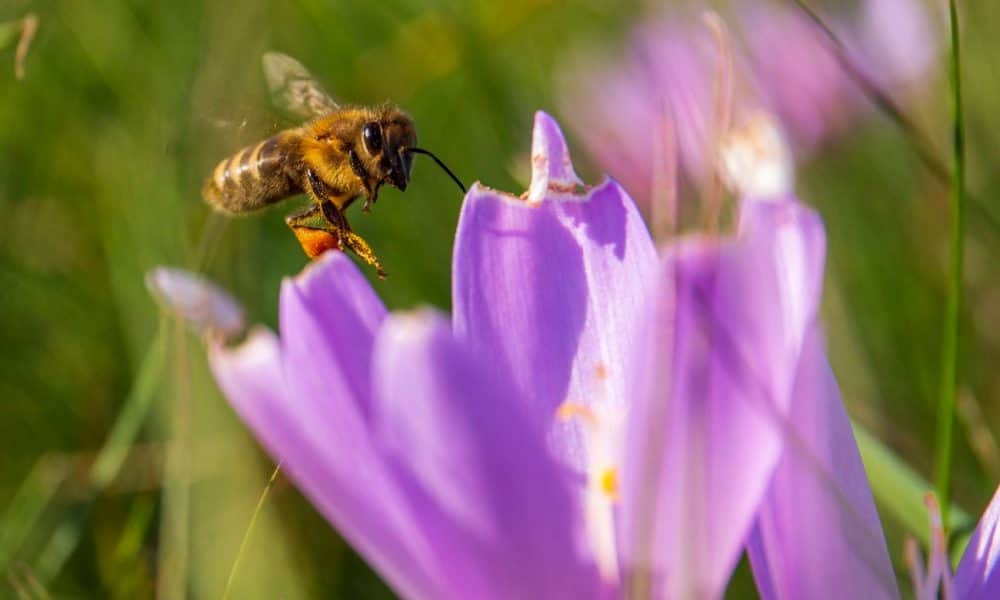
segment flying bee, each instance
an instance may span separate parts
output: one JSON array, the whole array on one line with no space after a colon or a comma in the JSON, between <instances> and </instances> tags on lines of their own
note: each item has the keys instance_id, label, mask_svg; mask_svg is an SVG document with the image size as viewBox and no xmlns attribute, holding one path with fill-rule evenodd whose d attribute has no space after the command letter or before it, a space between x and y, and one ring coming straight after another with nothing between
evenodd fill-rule
<instances>
[{"instance_id":1,"label":"flying bee","mask_svg":"<svg viewBox=\"0 0 1000 600\"><path fill-rule=\"evenodd\" d=\"M413 119L391 103L375 107L338 105L315 81L304 67L292 58L280 53L266 53L262 60L273 100L292 115L310 120L300 127L286 130L238 152L217 165L203 187L203 198L217 210L232 214L251 212L298 194L306 194L312 202L308 208L287 216L286 221L308 256L314 258L329 249L349 250L374 267L381 278L386 275L369 244L352 230L343 212L357 199L364 196L364 211L368 212L377 199L380 186L387 184L405 192L409 182L414 153L428 155L466 192L460 180L432 153L416 146L417 140Z\"/></svg>"}]
</instances>

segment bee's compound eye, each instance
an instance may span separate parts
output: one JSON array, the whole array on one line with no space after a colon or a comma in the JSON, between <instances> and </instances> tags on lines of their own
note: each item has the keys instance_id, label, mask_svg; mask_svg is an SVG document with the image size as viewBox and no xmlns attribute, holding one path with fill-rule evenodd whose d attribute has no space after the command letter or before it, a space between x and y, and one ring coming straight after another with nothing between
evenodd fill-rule
<instances>
[{"instance_id":1,"label":"bee's compound eye","mask_svg":"<svg viewBox=\"0 0 1000 600\"><path fill-rule=\"evenodd\" d=\"M364 126L363 133L363 140L365 147L369 154L374 154L378 152L382 149L382 137L380 129L377 123L369 123Z\"/></svg>"}]
</instances>

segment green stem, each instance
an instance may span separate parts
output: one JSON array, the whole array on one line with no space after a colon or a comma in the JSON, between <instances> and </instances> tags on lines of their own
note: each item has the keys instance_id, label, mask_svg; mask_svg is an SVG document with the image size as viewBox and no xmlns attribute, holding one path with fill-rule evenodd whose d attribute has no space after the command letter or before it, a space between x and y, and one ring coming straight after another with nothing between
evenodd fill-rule
<instances>
[{"instance_id":1,"label":"green stem","mask_svg":"<svg viewBox=\"0 0 1000 600\"><path fill-rule=\"evenodd\" d=\"M258 501L242 540L227 580L221 600L228 600L232 591L232 587L241 562L243 557L256 522L264 504L269 492L273 486L281 470L280 462L275 468L270 477Z\"/></svg>"},{"instance_id":2,"label":"green stem","mask_svg":"<svg viewBox=\"0 0 1000 600\"><path fill-rule=\"evenodd\" d=\"M950 474L957 377L960 308L962 303L962 292L965 185L964 119L962 106L960 40L956 0L949 0L949 9L951 40L950 83L952 98L952 129L953 143L951 255L948 293L944 325L941 384L939 402L935 476L935 482L943 516L946 523L950 497Z\"/></svg>"}]
</instances>

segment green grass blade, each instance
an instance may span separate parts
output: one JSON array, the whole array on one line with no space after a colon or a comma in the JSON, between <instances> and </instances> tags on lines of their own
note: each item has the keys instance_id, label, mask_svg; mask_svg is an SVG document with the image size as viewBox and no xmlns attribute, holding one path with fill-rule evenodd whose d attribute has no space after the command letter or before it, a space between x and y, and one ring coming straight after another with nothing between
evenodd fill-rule
<instances>
[{"instance_id":1,"label":"green grass blade","mask_svg":"<svg viewBox=\"0 0 1000 600\"><path fill-rule=\"evenodd\" d=\"M935 484L943 516L947 524L950 494L950 480L957 385L959 326L962 297L962 285L964 253L965 158L964 135L964 120L962 99L960 37L956 1L949 0L949 14L951 38L950 87L952 98L952 120L953 154L951 224L951 257L947 301L944 323L941 378L938 411L935 476Z\"/></svg>"},{"instance_id":2,"label":"green grass blade","mask_svg":"<svg viewBox=\"0 0 1000 600\"><path fill-rule=\"evenodd\" d=\"M252 533L269 492L273 486L281 470L280 462L275 468L264 488L252 514L250 521L242 539L228 577L222 597L223 600L227 600L230 596L237 573Z\"/></svg>"},{"instance_id":3,"label":"green grass blade","mask_svg":"<svg viewBox=\"0 0 1000 600\"><path fill-rule=\"evenodd\" d=\"M142 361L130 392L105 442L92 465L88 478L90 485L88 496L91 500L103 491L114 480L145 422L162 379L165 363L166 337L162 323ZM60 572L81 539L87 520L87 511L85 506L69 512L57 526L34 562L38 578L44 583L52 581Z\"/></svg>"},{"instance_id":4,"label":"green grass blade","mask_svg":"<svg viewBox=\"0 0 1000 600\"><path fill-rule=\"evenodd\" d=\"M51 455L40 458L22 483L0 521L0 575L7 572L21 547L56 494L60 486L70 473L71 469L70 462L61 455Z\"/></svg>"},{"instance_id":5,"label":"green grass blade","mask_svg":"<svg viewBox=\"0 0 1000 600\"><path fill-rule=\"evenodd\" d=\"M931 484L923 478L872 435L861 426L854 422L853 429L873 493L880 506L896 519L926 547L930 544L929 518L924 499L927 492L932 489ZM972 521L971 517L960 508L953 505L947 515L949 531L967 526Z\"/></svg>"}]
</instances>

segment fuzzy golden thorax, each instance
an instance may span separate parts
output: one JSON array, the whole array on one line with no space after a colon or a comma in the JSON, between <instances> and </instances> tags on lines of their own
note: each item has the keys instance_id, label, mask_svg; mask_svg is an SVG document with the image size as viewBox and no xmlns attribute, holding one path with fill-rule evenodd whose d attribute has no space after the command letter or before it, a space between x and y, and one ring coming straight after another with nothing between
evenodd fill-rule
<instances>
[{"instance_id":1,"label":"fuzzy golden thorax","mask_svg":"<svg viewBox=\"0 0 1000 600\"><path fill-rule=\"evenodd\" d=\"M381 184L388 184L403 190L407 188L413 156L406 150L416 145L415 127L411 118L395 106L384 105L379 107L344 107L303 126L301 153L303 162L319 176L335 195L352 199L361 195L373 200Z\"/></svg>"}]
</instances>

